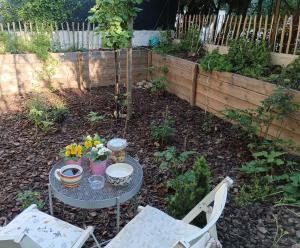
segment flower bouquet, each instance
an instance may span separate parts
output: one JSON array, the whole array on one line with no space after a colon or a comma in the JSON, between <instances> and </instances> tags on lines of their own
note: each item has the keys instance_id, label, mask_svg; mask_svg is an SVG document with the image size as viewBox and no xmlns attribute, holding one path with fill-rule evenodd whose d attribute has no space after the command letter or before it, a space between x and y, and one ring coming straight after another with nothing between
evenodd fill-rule
<instances>
[{"instance_id":1,"label":"flower bouquet","mask_svg":"<svg viewBox=\"0 0 300 248\"><path fill-rule=\"evenodd\" d=\"M77 165L81 165L82 154L83 152L83 148L82 146L77 144L78 143L72 143L60 151L60 157L64 160L66 165L73 164Z\"/></svg>"},{"instance_id":2,"label":"flower bouquet","mask_svg":"<svg viewBox=\"0 0 300 248\"><path fill-rule=\"evenodd\" d=\"M103 175L105 172L107 166L107 162L111 151L102 144L99 144L94 147L91 148L90 151L88 151L86 155L90 161L90 168L92 172L93 175Z\"/></svg>"}]
</instances>

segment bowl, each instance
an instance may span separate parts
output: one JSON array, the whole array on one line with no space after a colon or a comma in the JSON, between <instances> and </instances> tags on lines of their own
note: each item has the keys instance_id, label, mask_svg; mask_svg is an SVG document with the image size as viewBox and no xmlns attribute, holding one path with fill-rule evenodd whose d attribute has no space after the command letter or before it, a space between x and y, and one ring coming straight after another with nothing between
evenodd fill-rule
<instances>
[{"instance_id":1,"label":"bowl","mask_svg":"<svg viewBox=\"0 0 300 248\"><path fill-rule=\"evenodd\" d=\"M91 188L95 190L98 190L103 188L105 183L105 178L103 176L99 175L93 175L89 177L88 180L89 183Z\"/></svg>"},{"instance_id":2,"label":"bowl","mask_svg":"<svg viewBox=\"0 0 300 248\"><path fill-rule=\"evenodd\" d=\"M131 179L132 181L133 168L130 164L124 163L117 163L109 166L106 170L106 174L108 182L116 186L124 186L130 183Z\"/></svg>"},{"instance_id":3,"label":"bowl","mask_svg":"<svg viewBox=\"0 0 300 248\"><path fill-rule=\"evenodd\" d=\"M55 176L65 187L69 187L70 188L79 186L80 182L82 178L83 172L83 168L80 166L75 164L71 164L69 165L63 166L62 168L58 169L57 168L55 172Z\"/></svg>"}]
</instances>

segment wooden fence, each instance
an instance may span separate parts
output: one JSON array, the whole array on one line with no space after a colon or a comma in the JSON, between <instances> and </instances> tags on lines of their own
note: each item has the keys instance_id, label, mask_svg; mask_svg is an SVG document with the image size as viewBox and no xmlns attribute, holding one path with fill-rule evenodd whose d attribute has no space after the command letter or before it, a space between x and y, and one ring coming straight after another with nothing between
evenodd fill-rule
<instances>
[{"instance_id":1,"label":"wooden fence","mask_svg":"<svg viewBox=\"0 0 300 248\"><path fill-rule=\"evenodd\" d=\"M176 28L176 36L179 40L188 31L190 27L195 27L199 32L202 40L206 43L218 45L228 45L231 40L243 37L250 40L268 41L273 51L274 52L290 54L299 54L300 52L299 44L300 32L300 17L296 19L292 16L280 16L277 21L273 16L248 16L226 15L222 16L212 15L200 15L177 15Z\"/></svg>"},{"instance_id":2,"label":"wooden fence","mask_svg":"<svg viewBox=\"0 0 300 248\"><path fill-rule=\"evenodd\" d=\"M219 72L207 73L202 71L197 63L189 61L183 59L168 55L164 57L157 54L152 54L152 65L156 69L152 76L166 76L167 81L166 85L168 91L189 102L193 105L197 106L208 112L212 113L220 117L224 117L223 111L227 109L255 109L262 104L260 102L270 95L276 89L276 85L236 74L225 72ZM291 139L300 146L300 110L298 112L283 122L275 121L270 128L269 134L274 138L280 133L282 138ZM295 101L300 102L300 91L292 91L295 97ZM166 66L170 69L167 74L161 73L160 67Z\"/></svg>"}]
</instances>

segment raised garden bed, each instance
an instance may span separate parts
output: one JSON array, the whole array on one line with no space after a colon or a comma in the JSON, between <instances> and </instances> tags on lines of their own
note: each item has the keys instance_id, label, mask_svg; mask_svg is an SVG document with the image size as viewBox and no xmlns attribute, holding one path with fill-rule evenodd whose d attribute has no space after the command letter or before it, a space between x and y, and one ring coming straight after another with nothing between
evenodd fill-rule
<instances>
[{"instance_id":1,"label":"raised garden bed","mask_svg":"<svg viewBox=\"0 0 300 248\"><path fill-rule=\"evenodd\" d=\"M198 106L204 110L212 113L220 117L223 116L222 111L226 109L254 109L268 96L277 88L274 84L228 72L220 72L206 73L201 70L196 63L169 55L163 56L156 54L152 54L152 64L156 69L152 76L166 76L167 86L168 91L189 102L193 105ZM270 131L270 135L275 136L280 130L282 133L281 138L292 139L296 144L300 145L300 111L284 122L281 130L279 122L275 122ZM292 91L295 97L296 102L300 103L300 91ZM169 68L169 72L165 74L158 69L165 65Z\"/></svg>"},{"instance_id":2,"label":"raised garden bed","mask_svg":"<svg viewBox=\"0 0 300 248\"><path fill-rule=\"evenodd\" d=\"M166 189L166 181L169 175L159 170L159 164L155 162L153 154L158 148L151 139L149 124L153 121L161 120L167 106L175 120L176 134L169 144L183 150L184 141L187 140L187 149L197 151L206 157L210 165L215 186L225 176L233 177L234 185L229 194L229 202L226 206L223 216L218 223L218 235L224 247L271 247L276 234L276 217L279 226L290 233L279 240L278 247L290 247L294 244L300 242L299 236L296 232L300 226L299 213L295 210L291 210L283 208L274 208L269 201L262 203L258 202L242 208L235 204L234 198L245 179L239 171L240 165L249 160L250 154L246 146L247 138L243 136L239 136L229 123L210 115L199 108L190 106L190 104L168 93L163 97L153 99L148 90L140 89L134 91L134 106L135 112L126 138L130 141L129 152L132 156L138 159L143 166L145 178L138 200L141 205L149 204L164 210L165 204L164 197L169 194ZM48 210L47 186L49 169L57 161L59 149L72 142L79 141L82 136L88 133L92 134L97 132L108 139L123 134L124 123L115 121L110 112L114 108L113 87L103 87L89 92L84 93L78 90L66 90L55 93L65 101L71 113L65 122L57 126L57 131L50 133L37 132L31 123L25 118L24 109L20 107L25 97L16 97L8 103L15 106L14 111L0 115L0 175L2 179L0 183L0 216L7 216L10 220L21 210L15 199L18 192L30 189L42 192L43 199L46 203L44 210ZM96 235L102 239L110 238L114 235L115 217L113 209L99 211L90 211L87 220L88 224L96 225ZM77 225L81 225L81 211L67 207L59 202L55 202L55 215ZM86 120L86 115L91 111L95 111L102 115L106 115L105 120L93 126ZM122 209L123 218L121 224L124 225L135 215L129 204L125 204ZM192 164L187 164L187 170Z\"/></svg>"}]
</instances>

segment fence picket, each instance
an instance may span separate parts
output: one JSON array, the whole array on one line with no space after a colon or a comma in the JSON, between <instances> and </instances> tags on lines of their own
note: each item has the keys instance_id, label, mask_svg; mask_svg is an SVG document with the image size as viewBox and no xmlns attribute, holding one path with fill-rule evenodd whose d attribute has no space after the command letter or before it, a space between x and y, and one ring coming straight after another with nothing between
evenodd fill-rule
<instances>
[{"instance_id":1,"label":"fence picket","mask_svg":"<svg viewBox=\"0 0 300 248\"><path fill-rule=\"evenodd\" d=\"M300 32L300 15L299 17L298 28L297 32L295 45L293 53L295 55L297 53L298 43Z\"/></svg>"}]
</instances>

